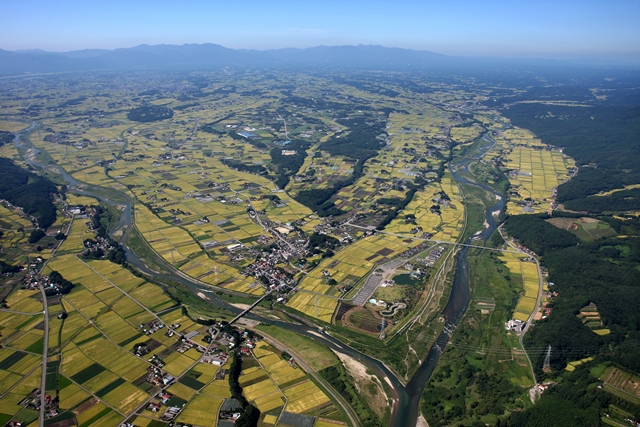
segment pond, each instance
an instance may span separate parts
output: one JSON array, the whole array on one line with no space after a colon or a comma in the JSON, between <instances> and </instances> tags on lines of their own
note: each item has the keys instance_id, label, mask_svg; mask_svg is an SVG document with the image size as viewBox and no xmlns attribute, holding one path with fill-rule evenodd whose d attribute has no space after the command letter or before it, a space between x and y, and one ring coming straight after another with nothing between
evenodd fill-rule
<instances>
[{"instance_id":1,"label":"pond","mask_svg":"<svg viewBox=\"0 0 640 427\"><path fill-rule=\"evenodd\" d=\"M419 283L419 279L415 279L411 278L411 274L405 273L406 274L401 274L393 277L393 279L397 285L416 285Z\"/></svg>"}]
</instances>

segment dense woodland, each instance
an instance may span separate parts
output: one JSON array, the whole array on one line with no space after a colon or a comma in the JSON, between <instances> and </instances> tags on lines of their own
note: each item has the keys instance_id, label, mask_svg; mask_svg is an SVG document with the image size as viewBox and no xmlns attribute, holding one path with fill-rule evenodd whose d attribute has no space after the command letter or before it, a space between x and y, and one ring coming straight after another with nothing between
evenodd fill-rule
<instances>
[{"instance_id":1,"label":"dense woodland","mask_svg":"<svg viewBox=\"0 0 640 427\"><path fill-rule=\"evenodd\" d=\"M640 271L637 267L640 263L640 220L622 221L611 218L608 222L615 224L621 232L636 234L622 240L616 236L589 242L581 242L570 245L569 232L550 226L541 216L514 216L507 219L506 228L508 233L519 238L522 243L528 247L538 249L542 256L542 263L548 268L550 280L555 284L553 288L561 295L553 302L553 312L546 320L539 322L526 338L527 344L538 348L551 344L555 350L552 354L551 362L557 369L564 368L566 362L597 354L612 360L634 371L640 371L640 311ZM576 317L576 312L593 301L597 306L605 326L611 330L611 334L602 337L594 333ZM562 245L555 243L552 236L561 236ZM541 372L542 362L541 358L535 363Z\"/></svg>"},{"instance_id":2,"label":"dense woodland","mask_svg":"<svg viewBox=\"0 0 640 427\"><path fill-rule=\"evenodd\" d=\"M5 144L12 142L14 138L14 134L10 132L0 130L0 147Z\"/></svg>"},{"instance_id":3,"label":"dense woodland","mask_svg":"<svg viewBox=\"0 0 640 427\"><path fill-rule=\"evenodd\" d=\"M53 195L58 193L58 190L53 183L45 178L28 171L17 165L12 160L5 158L0 158L0 199L4 199L13 205L23 208L25 213L36 218L40 228L46 229L54 223L56 219L56 209L53 203Z\"/></svg>"},{"instance_id":4,"label":"dense woodland","mask_svg":"<svg viewBox=\"0 0 640 427\"><path fill-rule=\"evenodd\" d=\"M270 151L271 163L275 170L276 175L275 182L279 188L284 189L289 182L291 176L295 175L303 164L307 155L306 151L309 147L311 143L304 141L291 141L291 143L286 146L286 150L292 151L296 151L296 154L290 155L282 155L283 147L275 147Z\"/></svg>"},{"instance_id":5,"label":"dense woodland","mask_svg":"<svg viewBox=\"0 0 640 427\"><path fill-rule=\"evenodd\" d=\"M298 193L296 200L322 216L338 215L344 213L331 202L330 198L343 188L353 184L363 175L364 163L370 158L375 156L384 142L386 121L372 116L367 116L362 118L336 120L340 124L349 128L348 132L330 138L321 145L320 149L326 151L335 156L341 156L356 161L351 177L333 183L331 187L320 189L304 190Z\"/></svg>"},{"instance_id":6,"label":"dense woodland","mask_svg":"<svg viewBox=\"0 0 640 427\"><path fill-rule=\"evenodd\" d=\"M231 396L239 401L244 410L240 417L235 421L235 425L241 427L257 427L260 416L260 411L254 406L249 403L242 393L243 389L240 385L238 380L242 370L242 360L237 353L234 353L232 363L229 372L229 384Z\"/></svg>"},{"instance_id":7,"label":"dense woodland","mask_svg":"<svg viewBox=\"0 0 640 427\"><path fill-rule=\"evenodd\" d=\"M640 210L640 189L634 189L619 191L607 196L591 196L567 201L564 205L566 209L578 211L586 211L590 213L599 214L604 212L621 211L635 211Z\"/></svg>"},{"instance_id":8,"label":"dense woodland","mask_svg":"<svg viewBox=\"0 0 640 427\"><path fill-rule=\"evenodd\" d=\"M557 202L566 204L574 210L603 211L627 210L631 206L637 206L638 202L632 203L619 196L607 196L596 202L586 196L640 182L640 114L640 105L622 105L614 100L587 107L566 107L541 104L518 104L502 111L515 125L531 130L546 143L565 148L565 153L575 159L580 169L578 175L566 184L559 186ZM563 99L572 99L569 93Z\"/></svg>"},{"instance_id":9,"label":"dense woodland","mask_svg":"<svg viewBox=\"0 0 640 427\"><path fill-rule=\"evenodd\" d=\"M127 117L130 120L144 123L148 122L164 120L173 117L173 109L163 106L148 105L132 109L128 112Z\"/></svg>"},{"instance_id":10,"label":"dense woodland","mask_svg":"<svg viewBox=\"0 0 640 427\"><path fill-rule=\"evenodd\" d=\"M596 357L594 363L610 363L632 372L640 372L640 269L640 223L638 219L624 221L609 217L602 218L620 234L628 237L621 239L617 236L589 242L579 241L570 232L553 227L545 221L546 215L534 216L512 216L506 222L507 232L541 255L541 261L548 269L550 281L554 283L552 289L560 294L551 304L553 311L548 318L538 322L525 337L525 347L531 349L552 347L551 360L552 374L542 373L544 351L533 352L531 356L538 379L552 377L563 371L568 362L591 356ZM582 425L597 425L603 402L609 402L613 397L593 387L600 381L586 370L570 375L566 374L560 386L552 388L549 393L545 393L540 403L522 414L514 414L506 425L542 425L543 420L549 421L560 416L552 425L570 425L578 419ZM596 304L604 326L612 332L608 335L600 336L584 325L577 315L580 309L592 302ZM631 406L631 410L640 413L640 408Z\"/></svg>"}]
</instances>

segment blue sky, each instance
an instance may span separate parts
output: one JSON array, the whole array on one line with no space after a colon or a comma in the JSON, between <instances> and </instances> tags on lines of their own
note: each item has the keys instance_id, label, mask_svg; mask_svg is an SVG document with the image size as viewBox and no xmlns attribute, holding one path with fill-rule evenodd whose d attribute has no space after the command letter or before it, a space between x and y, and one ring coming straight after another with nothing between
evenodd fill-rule
<instances>
[{"instance_id":1,"label":"blue sky","mask_svg":"<svg viewBox=\"0 0 640 427\"><path fill-rule=\"evenodd\" d=\"M300 0L295 1L163 0L145 1L39 0L1 0L0 48L10 50L38 48L53 51L63 51L90 48L114 48L148 44L216 43L227 47L257 49L349 44L373 44L433 51L446 54L555 57L606 56L640 56L640 0L572 0L428 1L322 0L311 2Z\"/></svg>"}]
</instances>

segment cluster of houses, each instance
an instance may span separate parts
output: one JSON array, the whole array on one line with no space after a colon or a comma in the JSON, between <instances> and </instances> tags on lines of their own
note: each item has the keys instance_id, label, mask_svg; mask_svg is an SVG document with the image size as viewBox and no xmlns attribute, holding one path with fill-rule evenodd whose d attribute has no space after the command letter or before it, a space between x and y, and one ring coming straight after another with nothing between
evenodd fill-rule
<instances>
[{"instance_id":1,"label":"cluster of houses","mask_svg":"<svg viewBox=\"0 0 640 427\"><path fill-rule=\"evenodd\" d=\"M38 388L33 390L30 394L20 401L19 405L37 410L40 410L41 404L41 390ZM48 394L45 394L44 398L45 408L45 418L51 418L59 415L58 408L59 399ZM15 426L19 426L24 425L16 422Z\"/></svg>"},{"instance_id":2,"label":"cluster of houses","mask_svg":"<svg viewBox=\"0 0 640 427\"><path fill-rule=\"evenodd\" d=\"M160 368L164 366L164 362L159 358L155 355L149 360L153 364L158 364L155 366L151 366L148 368L147 381L151 384L163 388L168 386L172 384L176 379L171 375L166 372L162 371Z\"/></svg>"},{"instance_id":3,"label":"cluster of houses","mask_svg":"<svg viewBox=\"0 0 640 427\"><path fill-rule=\"evenodd\" d=\"M140 324L140 327L145 335L149 335L165 327L165 325L162 321L158 319L154 319L154 320L145 324ZM171 336L173 335L169 335L167 336ZM179 328L179 323L178 326Z\"/></svg>"},{"instance_id":4,"label":"cluster of houses","mask_svg":"<svg viewBox=\"0 0 640 427\"><path fill-rule=\"evenodd\" d=\"M193 340L195 337L199 335L199 331L192 331L184 334L178 347L177 352L184 353L190 349L195 347L197 351L201 353L205 353L207 351L206 347L198 343Z\"/></svg>"},{"instance_id":5,"label":"cluster of houses","mask_svg":"<svg viewBox=\"0 0 640 427\"><path fill-rule=\"evenodd\" d=\"M172 395L165 391L160 391L155 397L147 406L145 410L155 413L161 412L162 408L166 406L162 415L161 418L164 421L171 421L176 418L178 414L183 410L184 404L180 406L176 406L171 404Z\"/></svg>"},{"instance_id":6,"label":"cluster of houses","mask_svg":"<svg viewBox=\"0 0 640 427\"><path fill-rule=\"evenodd\" d=\"M47 294L59 294L61 290L58 283L52 282L49 276L42 276L38 279L36 272L26 274L24 281L23 288L31 290L38 290L41 284ZM38 265L35 263L34 267ZM41 260L43 259L37 257ZM42 263L42 261L39 262Z\"/></svg>"},{"instance_id":7,"label":"cluster of houses","mask_svg":"<svg viewBox=\"0 0 640 427\"><path fill-rule=\"evenodd\" d=\"M110 251L116 248L111 244L109 240L98 236L94 239L86 239L83 243L84 247L83 251L83 255L93 256L98 257L102 257ZM93 228L93 222L88 222L89 227Z\"/></svg>"},{"instance_id":8,"label":"cluster of houses","mask_svg":"<svg viewBox=\"0 0 640 427\"><path fill-rule=\"evenodd\" d=\"M246 276L252 276L261 281L271 289L284 289L285 287L293 285L293 280L291 276L286 274L284 270L275 267L284 262L282 251L274 248L269 252L265 252L261 253L261 257L244 269L242 274Z\"/></svg>"}]
</instances>

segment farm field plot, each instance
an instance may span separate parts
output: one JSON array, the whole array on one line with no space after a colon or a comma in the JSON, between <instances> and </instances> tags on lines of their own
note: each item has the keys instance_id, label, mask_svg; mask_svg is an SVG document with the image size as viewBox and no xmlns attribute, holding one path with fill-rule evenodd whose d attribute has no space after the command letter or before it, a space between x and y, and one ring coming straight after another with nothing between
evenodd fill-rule
<instances>
[{"instance_id":1,"label":"farm field plot","mask_svg":"<svg viewBox=\"0 0 640 427\"><path fill-rule=\"evenodd\" d=\"M284 394L287 396L288 400L285 410L294 413L303 413L327 404L330 403L330 399L311 381L306 381L284 390Z\"/></svg>"},{"instance_id":2,"label":"farm field plot","mask_svg":"<svg viewBox=\"0 0 640 427\"><path fill-rule=\"evenodd\" d=\"M224 380L214 380L204 387L201 393L211 397L224 398L228 398L232 396L229 390L228 381Z\"/></svg>"},{"instance_id":3,"label":"farm field plot","mask_svg":"<svg viewBox=\"0 0 640 427\"><path fill-rule=\"evenodd\" d=\"M42 350L41 348L44 334L43 331L32 329L22 333L20 332L16 333L5 341L3 341L4 344L14 349L26 351L38 352Z\"/></svg>"},{"instance_id":4,"label":"farm field plot","mask_svg":"<svg viewBox=\"0 0 640 427\"><path fill-rule=\"evenodd\" d=\"M8 392L3 391L7 387L4 383L4 378L0 384L0 388L4 394L0 401L0 417L4 417L5 420L15 416L18 420L30 420L34 419L32 410L26 408L20 404L24 397L40 386L40 382L42 371L39 366L34 369L32 373L26 376L22 377L20 382L14 384L14 388Z\"/></svg>"},{"instance_id":5,"label":"farm field plot","mask_svg":"<svg viewBox=\"0 0 640 427\"><path fill-rule=\"evenodd\" d=\"M274 382L278 385L282 385L306 376L304 372L299 368L294 368L285 360L284 360L278 355L269 351L265 351L262 356L258 357L258 360ZM262 342L257 345L261 347Z\"/></svg>"},{"instance_id":6,"label":"farm field plot","mask_svg":"<svg viewBox=\"0 0 640 427\"><path fill-rule=\"evenodd\" d=\"M15 133L20 131L29 127L29 125L30 124L21 122L8 120L0 120L0 130L2 130Z\"/></svg>"},{"instance_id":7,"label":"farm field plot","mask_svg":"<svg viewBox=\"0 0 640 427\"><path fill-rule=\"evenodd\" d=\"M514 128L503 130L503 136L510 141L515 145L539 147L546 145L529 130L517 127L512 127Z\"/></svg>"},{"instance_id":8,"label":"farm field plot","mask_svg":"<svg viewBox=\"0 0 640 427\"><path fill-rule=\"evenodd\" d=\"M453 127L450 131L451 137L454 141L463 143L471 141L480 136L483 130L479 125L473 124L472 126L458 127Z\"/></svg>"},{"instance_id":9,"label":"farm field plot","mask_svg":"<svg viewBox=\"0 0 640 427\"><path fill-rule=\"evenodd\" d=\"M300 368L292 366L278 354L273 351L277 350L261 340L253 350L253 355L260 365L243 370L239 380L243 387L244 396L260 409L262 413L284 406L284 410L295 413L307 413L320 407L330 405L330 399L312 381L308 380L307 375ZM272 416L278 416L274 412L270 412Z\"/></svg>"},{"instance_id":10,"label":"farm field plot","mask_svg":"<svg viewBox=\"0 0 640 427\"><path fill-rule=\"evenodd\" d=\"M218 411L222 403L223 399L219 398L215 398L201 394L197 394L187 405L183 410L177 419L179 422L192 424L205 427L209 426L214 427L217 425L217 417Z\"/></svg>"},{"instance_id":11,"label":"farm field plot","mask_svg":"<svg viewBox=\"0 0 640 427\"><path fill-rule=\"evenodd\" d=\"M518 320L527 321L534 309L537 299L539 287L539 277L536 263L524 261L525 255L514 254L512 253L504 252L499 256L509 270L512 276L518 277L523 287L523 291L517 303L513 314L513 318Z\"/></svg>"},{"instance_id":12,"label":"farm field plot","mask_svg":"<svg viewBox=\"0 0 640 427\"><path fill-rule=\"evenodd\" d=\"M539 148L535 149L528 147L514 147L510 154L506 157L505 168L512 171L509 175L509 181L520 197L512 196L508 205L508 212L513 214L524 213L534 213L545 212L550 208L550 204L553 199L553 191L556 187L569 178L569 170L575 166L571 159L559 152ZM524 199L531 199L534 203L529 209L522 209L522 203Z\"/></svg>"},{"instance_id":13,"label":"farm field plot","mask_svg":"<svg viewBox=\"0 0 640 427\"><path fill-rule=\"evenodd\" d=\"M619 396L626 400L636 404L640 404L640 378L636 375L631 374L623 370L614 367L610 367L606 371L602 378L603 378L605 385L605 389L611 393Z\"/></svg>"},{"instance_id":14,"label":"farm field plot","mask_svg":"<svg viewBox=\"0 0 640 427\"><path fill-rule=\"evenodd\" d=\"M37 290L17 289L9 295L6 299L7 308L11 309L13 311L29 313L37 313L41 312L43 308L43 304L41 300L41 293Z\"/></svg>"},{"instance_id":15,"label":"farm field plot","mask_svg":"<svg viewBox=\"0 0 640 427\"><path fill-rule=\"evenodd\" d=\"M3 329L3 341L8 339L13 331L27 331L32 329L40 323L42 322L42 316L36 316L29 314L22 314L6 312L0 312L0 325Z\"/></svg>"},{"instance_id":16,"label":"farm field plot","mask_svg":"<svg viewBox=\"0 0 640 427\"><path fill-rule=\"evenodd\" d=\"M114 286L109 281L98 275L85 263L74 255L64 255L60 257L57 257L49 263L49 267L53 270L57 271L67 280L73 283L82 283L84 288L93 293L96 293Z\"/></svg>"},{"instance_id":17,"label":"farm field plot","mask_svg":"<svg viewBox=\"0 0 640 427\"><path fill-rule=\"evenodd\" d=\"M99 201L93 197L92 197L70 193L66 195L67 201L70 206L98 206Z\"/></svg>"},{"instance_id":18,"label":"farm field plot","mask_svg":"<svg viewBox=\"0 0 640 427\"><path fill-rule=\"evenodd\" d=\"M181 383L177 382L172 385L166 390L171 394L175 395L187 401L191 399L196 395L196 391L189 387Z\"/></svg>"},{"instance_id":19,"label":"farm field plot","mask_svg":"<svg viewBox=\"0 0 640 427\"><path fill-rule=\"evenodd\" d=\"M84 248L84 240L96 238L96 233L89 230L82 219L75 218L73 222L65 240L59 248L57 252L59 254L74 253L74 254L82 252Z\"/></svg>"},{"instance_id":20,"label":"farm field plot","mask_svg":"<svg viewBox=\"0 0 640 427\"><path fill-rule=\"evenodd\" d=\"M334 257L325 259L308 275L301 282L298 293L286 304L308 315L329 323L338 303L339 287L346 286L353 286L373 268L377 263L381 263L390 258L415 245L419 244L419 240L406 242L397 237L382 234L377 236L372 236L361 239L350 246L337 253ZM335 285L328 285L328 278L336 281Z\"/></svg>"},{"instance_id":21,"label":"farm field plot","mask_svg":"<svg viewBox=\"0 0 640 427\"><path fill-rule=\"evenodd\" d=\"M33 224L28 219L17 213L14 209L10 209L6 207L2 204L0 204L0 219L2 222L0 225L3 230L7 230L16 229L21 227L27 229L33 228Z\"/></svg>"},{"instance_id":22,"label":"farm field plot","mask_svg":"<svg viewBox=\"0 0 640 427\"><path fill-rule=\"evenodd\" d=\"M615 235L615 230L608 224L593 218L586 217L578 218L561 218L557 217L547 219L547 221L557 227L569 231L574 234L583 241L592 241L603 237L607 237Z\"/></svg>"}]
</instances>

